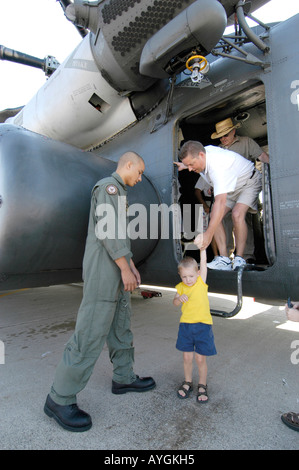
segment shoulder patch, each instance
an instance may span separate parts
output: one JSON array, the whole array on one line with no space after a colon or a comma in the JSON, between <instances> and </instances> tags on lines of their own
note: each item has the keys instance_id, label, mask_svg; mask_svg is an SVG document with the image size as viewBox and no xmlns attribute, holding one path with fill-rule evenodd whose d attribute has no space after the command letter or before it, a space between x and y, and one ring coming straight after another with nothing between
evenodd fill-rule
<instances>
[{"instance_id":1,"label":"shoulder patch","mask_svg":"<svg viewBox=\"0 0 299 470\"><path fill-rule=\"evenodd\" d=\"M115 185L111 184L110 184L108 185L107 185L105 189L106 189L106 192L110 195L116 195L118 193L118 189Z\"/></svg>"}]
</instances>

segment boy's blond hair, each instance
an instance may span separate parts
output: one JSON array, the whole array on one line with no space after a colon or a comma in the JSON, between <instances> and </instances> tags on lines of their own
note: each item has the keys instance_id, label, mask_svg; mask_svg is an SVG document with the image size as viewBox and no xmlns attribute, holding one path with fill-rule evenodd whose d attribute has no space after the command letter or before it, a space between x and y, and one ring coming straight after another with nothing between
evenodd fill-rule
<instances>
[{"instance_id":1,"label":"boy's blond hair","mask_svg":"<svg viewBox=\"0 0 299 470\"><path fill-rule=\"evenodd\" d=\"M178 265L178 272L180 273L181 268L185 268L194 267L195 270L198 271L198 264L196 260L194 258L187 256L180 261Z\"/></svg>"}]
</instances>

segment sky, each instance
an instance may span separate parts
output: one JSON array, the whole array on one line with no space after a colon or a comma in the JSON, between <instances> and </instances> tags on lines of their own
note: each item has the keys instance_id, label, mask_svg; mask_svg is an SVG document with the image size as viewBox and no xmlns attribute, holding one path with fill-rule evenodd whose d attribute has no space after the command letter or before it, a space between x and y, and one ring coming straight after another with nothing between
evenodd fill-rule
<instances>
[{"instance_id":1,"label":"sky","mask_svg":"<svg viewBox=\"0 0 299 470\"><path fill-rule=\"evenodd\" d=\"M40 58L50 55L55 57L61 64L82 40L80 35L74 26L67 20L61 7L57 0L0 0L0 45ZM0 111L5 109L24 105L34 96L36 92L46 81L46 76L42 70L22 65L0 60ZM272 22L285 20L299 12L299 0L271 0L268 4L252 14L263 22Z\"/></svg>"}]
</instances>

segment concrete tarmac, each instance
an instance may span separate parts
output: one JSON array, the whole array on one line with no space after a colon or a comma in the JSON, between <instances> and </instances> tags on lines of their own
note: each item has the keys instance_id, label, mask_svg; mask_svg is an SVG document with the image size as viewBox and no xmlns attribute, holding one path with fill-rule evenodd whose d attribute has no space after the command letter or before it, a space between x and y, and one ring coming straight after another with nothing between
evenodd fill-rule
<instances>
[{"instance_id":1,"label":"concrete tarmac","mask_svg":"<svg viewBox=\"0 0 299 470\"><path fill-rule=\"evenodd\" d=\"M283 307L260 304L246 297L241 312L230 320L213 316L215 341L218 355L208 358L209 403L197 405L194 392L187 400L177 399L176 390L183 379L182 353L176 350L175 345L181 309L172 306L174 290L159 289L163 296L144 300L140 295L132 294L132 327L135 349L135 372L141 376L152 375L158 384L154 390L144 393L128 393L120 396L111 394L112 367L106 346L97 363L93 374L85 389L78 395L78 405L92 415L93 427L86 433L72 433L65 430L43 413L44 401L52 383L55 368L61 357L65 344L74 330L77 312L82 296L82 285L64 285L0 293L0 343L3 356L0 365L0 450L148 450L156 453L162 450L180 452L202 450L298 450L299 434L285 426L281 420L281 414L288 411L299 411L299 352L298 323L287 322ZM211 308L232 310L234 297L209 295ZM194 385L199 380L194 366Z\"/></svg>"}]
</instances>

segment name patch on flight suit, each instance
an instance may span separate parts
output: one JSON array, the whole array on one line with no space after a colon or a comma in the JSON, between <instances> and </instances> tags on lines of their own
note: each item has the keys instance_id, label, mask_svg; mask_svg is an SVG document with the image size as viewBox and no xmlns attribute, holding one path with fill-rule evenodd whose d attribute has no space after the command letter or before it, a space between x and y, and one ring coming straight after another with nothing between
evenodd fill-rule
<instances>
[{"instance_id":1,"label":"name patch on flight suit","mask_svg":"<svg viewBox=\"0 0 299 470\"><path fill-rule=\"evenodd\" d=\"M106 185L106 192L110 195L116 195L118 191L118 189L115 185L111 184L110 183L107 187Z\"/></svg>"}]
</instances>

